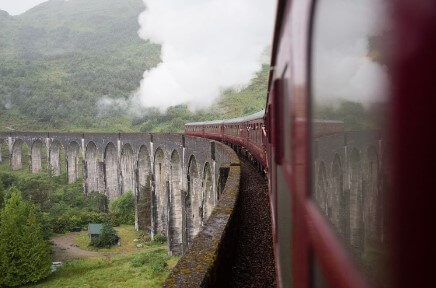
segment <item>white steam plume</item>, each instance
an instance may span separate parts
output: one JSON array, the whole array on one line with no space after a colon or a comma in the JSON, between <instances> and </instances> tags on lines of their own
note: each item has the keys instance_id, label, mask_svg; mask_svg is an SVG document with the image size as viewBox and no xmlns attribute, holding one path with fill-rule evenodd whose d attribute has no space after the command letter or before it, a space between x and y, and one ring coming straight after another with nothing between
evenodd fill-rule
<instances>
[{"instance_id":1,"label":"white steam plume","mask_svg":"<svg viewBox=\"0 0 436 288\"><path fill-rule=\"evenodd\" d=\"M375 102L380 102L386 99L387 89L387 73L384 67L369 57L369 38L379 34L384 24L382 20L386 18L386 8L380 0L330 0L326 1L319 1L316 12L314 35L314 48L313 69L314 91L317 103L330 104L335 104L340 100L347 100L361 103L366 106Z\"/></svg>"},{"instance_id":2,"label":"white steam plume","mask_svg":"<svg viewBox=\"0 0 436 288\"><path fill-rule=\"evenodd\" d=\"M224 89L231 87L240 87L248 84L255 74L261 68L262 54L266 47L271 44L275 6L275 1L267 0L160 0L143 0L147 9L140 15L139 20L141 28L139 32L140 37L162 45L161 63L155 68L145 72L139 90L133 97L133 103L137 103L144 107L159 107L162 111L171 106L186 103L193 109L206 107L212 103Z\"/></svg>"}]
</instances>

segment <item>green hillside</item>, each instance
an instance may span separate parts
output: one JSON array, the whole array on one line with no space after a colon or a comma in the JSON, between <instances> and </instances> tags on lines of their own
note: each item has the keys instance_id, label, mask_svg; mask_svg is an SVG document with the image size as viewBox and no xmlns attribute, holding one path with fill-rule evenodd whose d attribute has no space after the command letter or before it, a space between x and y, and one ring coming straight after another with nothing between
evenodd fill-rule
<instances>
[{"instance_id":1,"label":"green hillside","mask_svg":"<svg viewBox=\"0 0 436 288\"><path fill-rule=\"evenodd\" d=\"M50 0L18 16L9 16L5 11L0 11L0 131L17 130L102 131L179 131L183 125L182 121L204 120L223 116L237 116L259 110L264 106L268 68L264 67L252 84L241 91L226 91L213 109L214 113L203 111L191 113L184 106L174 107L169 115L160 115L150 110L146 117L136 118L116 111L107 115L101 115L96 102L104 96L112 98L128 98L138 87L144 71L157 65L160 61L160 46L145 42L136 35L139 28L137 17L144 8L141 0Z\"/></svg>"}]
</instances>

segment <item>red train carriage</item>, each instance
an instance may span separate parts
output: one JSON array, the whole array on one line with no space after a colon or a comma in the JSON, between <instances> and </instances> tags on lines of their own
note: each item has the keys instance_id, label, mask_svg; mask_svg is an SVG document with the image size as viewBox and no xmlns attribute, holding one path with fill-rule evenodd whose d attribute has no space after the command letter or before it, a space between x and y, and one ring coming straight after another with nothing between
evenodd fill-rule
<instances>
[{"instance_id":1,"label":"red train carriage","mask_svg":"<svg viewBox=\"0 0 436 288\"><path fill-rule=\"evenodd\" d=\"M226 120L186 124L185 134L223 141L247 150L267 169L270 189L275 260L279 287L434 287L432 264L436 256L429 230L433 225L432 206L436 201L432 180L436 159L434 151L435 139L427 134L433 130L436 88L434 81L436 62L436 5L435 1L309 0L279 1L273 44L268 96L265 110L250 116ZM379 19L389 19L380 31L374 28Z\"/></svg>"},{"instance_id":2,"label":"red train carriage","mask_svg":"<svg viewBox=\"0 0 436 288\"><path fill-rule=\"evenodd\" d=\"M240 147L246 148L259 164L266 168L266 155L265 151L266 131L264 125L264 110L244 117L222 120L204 122L188 123L185 126L185 131L186 135L204 137L230 143Z\"/></svg>"}]
</instances>

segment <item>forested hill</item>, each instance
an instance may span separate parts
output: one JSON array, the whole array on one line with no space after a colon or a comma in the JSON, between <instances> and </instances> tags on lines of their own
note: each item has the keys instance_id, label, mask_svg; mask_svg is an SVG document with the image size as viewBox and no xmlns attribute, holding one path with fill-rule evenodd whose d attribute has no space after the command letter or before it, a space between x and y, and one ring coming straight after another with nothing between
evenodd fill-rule
<instances>
[{"instance_id":1,"label":"forested hill","mask_svg":"<svg viewBox=\"0 0 436 288\"><path fill-rule=\"evenodd\" d=\"M143 72L157 65L160 61L160 47L146 42L138 37L137 32L139 26L137 19L144 7L142 0L49 0L18 16L12 16L0 10L0 131L14 130L49 130L76 131L80 130L111 131L129 131L148 130L159 131L180 130L183 126L183 121L218 117L206 111L191 114L184 106L174 107L172 116L151 113L147 116L136 119L122 113L100 116L96 102L104 96L114 98L127 98L138 88ZM240 92L228 90L217 105L228 117L261 109L265 104L267 66L262 71L248 88Z\"/></svg>"},{"instance_id":2,"label":"forested hill","mask_svg":"<svg viewBox=\"0 0 436 288\"><path fill-rule=\"evenodd\" d=\"M137 17L144 8L141 0L80 0L60 1L51 0L40 5L19 16L12 17L0 12L0 91L1 113L5 113L5 106L15 111L8 111L32 117L44 126L62 127L65 123L72 121L86 126L91 124L97 112L95 101L103 96L116 97L128 97L137 87L144 71L156 65L160 60L160 47L147 43L139 38L137 34L139 28Z\"/></svg>"}]
</instances>

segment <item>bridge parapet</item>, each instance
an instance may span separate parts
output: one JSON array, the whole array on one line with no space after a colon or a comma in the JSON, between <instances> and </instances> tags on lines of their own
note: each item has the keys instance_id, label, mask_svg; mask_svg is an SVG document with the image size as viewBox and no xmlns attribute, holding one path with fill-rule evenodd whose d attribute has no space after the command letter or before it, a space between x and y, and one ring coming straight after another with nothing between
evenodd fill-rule
<instances>
[{"instance_id":1,"label":"bridge parapet","mask_svg":"<svg viewBox=\"0 0 436 288\"><path fill-rule=\"evenodd\" d=\"M221 144L216 148L230 156L226 167L227 176L223 190L220 199L206 223L203 230L195 238L191 247L188 251L179 261L167 279L163 286L168 288L177 287L221 287L219 283L225 286L225 277L218 277L218 275L226 275L228 259L234 250L234 238L237 218L235 210L238 198L241 172L240 167L240 162L235 152L228 147ZM217 155L223 155L220 151Z\"/></svg>"}]
</instances>

